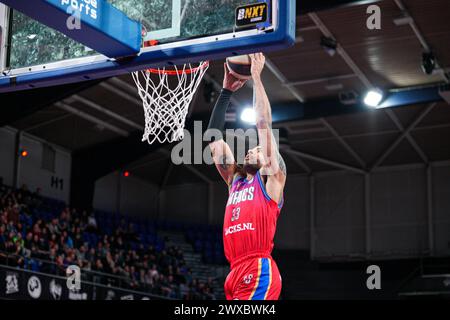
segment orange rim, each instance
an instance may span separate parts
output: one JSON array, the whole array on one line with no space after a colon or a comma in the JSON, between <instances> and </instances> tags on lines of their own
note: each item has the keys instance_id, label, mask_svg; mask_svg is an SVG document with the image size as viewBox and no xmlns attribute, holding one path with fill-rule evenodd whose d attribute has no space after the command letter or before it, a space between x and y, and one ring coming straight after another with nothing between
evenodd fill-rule
<instances>
[{"instance_id":1,"label":"orange rim","mask_svg":"<svg viewBox=\"0 0 450 320\"><path fill-rule=\"evenodd\" d=\"M193 68L188 68L181 70L173 70L157 69L151 68L147 69L147 71L153 74L160 74L173 75L190 74L196 72L197 70L207 68L205 67L209 66L209 61L206 61L197 67Z\"/></svg>"}]
</instances>

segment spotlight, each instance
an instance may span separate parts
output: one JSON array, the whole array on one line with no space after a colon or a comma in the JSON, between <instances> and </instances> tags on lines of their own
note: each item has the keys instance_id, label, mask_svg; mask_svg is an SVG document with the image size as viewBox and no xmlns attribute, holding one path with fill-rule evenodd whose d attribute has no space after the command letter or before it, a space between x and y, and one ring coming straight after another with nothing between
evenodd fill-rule
<instances>
[{"instance_id":1,"label":"spotlight","mask_svg":"<svg viewBox=\"0 0 450 320\"><path fill-rule=\"evenodd\" d=\"M244 109L241 114L241 120L247 123L254 124L256 123L256 116L254 111L253 108L248 107Z\"/></svg>"},{"instance_id":2,"label":"spotlight","mask_svg":"<svg viewBox=\"0 0 450 320\"><path fill-rule=\"evenodd\" d=\"M129 171L125 171L123 174L124 177L129 177L130 175Z\"/></svg>"},{"instance_id":3,"label":"spotlight","mask_svg":"<svg viewBox=\"0 0 450 320\"><path fill-rule=\"evenodd\" d=\"M383 99L383 93L381 90L377 89L373 89L368 92L367 93L364 99L364 103L368 106L373 107L378 107L381 102Z\"/></svg>"},{"instance_id":4,"label":"spotlight","mask_svg":"<svg viewBox=\"0 0 450 320\"><path fill-rule=\"evenodd\" d=\"M20 153L21 156L23 157L27 157L28 155L28 151L24 150L23 149Z\"/></svg>"},{"instance_id":5,"label":"spotlight","mask_svg":"<svg viewBox=\"0 0 450 320\"><path fill-rule=\"evenodd\" d=\"M337 50L337 43L335 39L328 37L323 36L322 35L320 44L330 56L334 56L336 54Z\"/></svg>"},{"instance_id":6,"label":"spotlight","mask_svg":"<svg viewBox=\"0 0 450 320\"><path fill-rule=\"evenodd\" d=\"M433 53L431 52L424 52L422 55L422 69L425 74L430 75L432 74L436 66L436 59Z\"/></svg>"}]
</instances>

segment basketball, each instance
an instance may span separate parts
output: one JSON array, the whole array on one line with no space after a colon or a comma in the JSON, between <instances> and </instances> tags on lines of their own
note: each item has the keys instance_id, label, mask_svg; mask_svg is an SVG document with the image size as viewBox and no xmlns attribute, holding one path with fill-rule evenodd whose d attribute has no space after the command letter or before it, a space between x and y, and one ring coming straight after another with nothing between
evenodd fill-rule
<instances>
[{"instance_id":1,"label":"basketball","mask_svg":"<svg viewBox=\"0 0 450 320\"><path fill-rule=\"evenodd\" d=\"M238 56L235 56L227 58L226 62L229 70L232 75L237 78L243 80L247 80L251 79L251 59L249 55L242 55Z\"/></svg>"}]
</instances>

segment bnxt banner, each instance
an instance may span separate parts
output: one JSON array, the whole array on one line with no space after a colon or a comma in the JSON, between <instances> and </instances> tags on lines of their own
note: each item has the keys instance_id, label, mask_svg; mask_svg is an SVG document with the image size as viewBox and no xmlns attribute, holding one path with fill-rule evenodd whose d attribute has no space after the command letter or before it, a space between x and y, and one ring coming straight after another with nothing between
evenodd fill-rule
<instances>
[{"instance_id":1,"label":"bnxt banner","mask_svg":"<svg viewBox=\"0 0 450 320\"><path fill-rule=\"evenodd\" d=\"M28 271L4 266L0 266L0 299L23 300L149 300L150 297L138 292L100 285L82 282L79 290L74 289L72 290L68 288L66 278Z\"/></svg>"}]
</instances>

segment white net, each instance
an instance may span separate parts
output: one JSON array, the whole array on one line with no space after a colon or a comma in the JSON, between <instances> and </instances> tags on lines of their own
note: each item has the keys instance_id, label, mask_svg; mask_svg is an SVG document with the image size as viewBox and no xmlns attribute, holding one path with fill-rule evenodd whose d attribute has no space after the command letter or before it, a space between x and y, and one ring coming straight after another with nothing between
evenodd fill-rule
<instances>
[{"instance_id":1,"label":"white net","mask_svg":"<svg viewBox=\"0 0 450 320\"><path fill-rule=\"evenodd\" d=\"M194 66L187 64L181 67L174 66L170 71L165 68L139 71L133 73L133 78L137 86L139 94L143 102L144 113L145 117L145 129L142 141L147 141L150 145L156 141L161 143L178 141L183 139L185 122L188 111L194 95L199 85L209 66L209 62L200 62L198 66Z\"/></svg>"}]
</instances>

